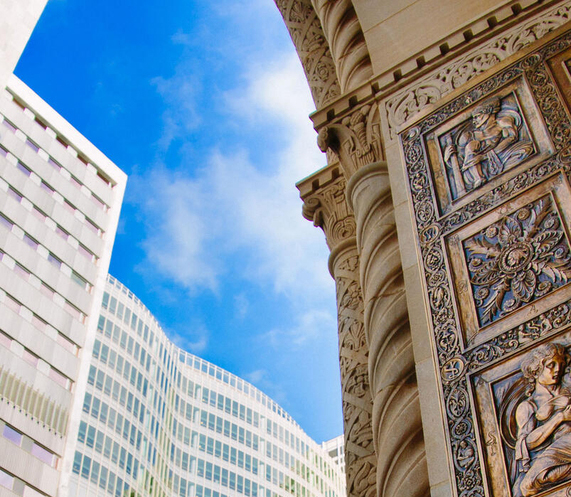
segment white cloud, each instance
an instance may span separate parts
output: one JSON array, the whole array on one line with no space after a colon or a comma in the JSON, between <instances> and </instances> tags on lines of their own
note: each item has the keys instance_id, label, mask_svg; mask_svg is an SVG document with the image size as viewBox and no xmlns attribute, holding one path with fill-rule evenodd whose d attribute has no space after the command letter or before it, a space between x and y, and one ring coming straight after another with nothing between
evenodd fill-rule
<instances>
[{"instance_id":1,"label":"white cloud","mask_svg":"<svg viewBox=\"0 0 571 497\"><path fill-rule=\"evenodd\" d=\"M191 290L206 288L216 292L222 277L231 271L235 275L263 285L271 285L275 291L287 295L294 301L309 303L331 298L333 285L326 268L327 251L322 233L301 217L301 203L294 183L322 166L325 160L315 145L315 134L307 117L312 108L309 92L299 62L294 54L279 59L264 69L254 68L247 73L247 87L226 96L231 119L238 123L248 113L250 123L258 121L280 130L281 144L270 145L271 168L253 164L246 149L233 152L214 150L204 166L191 176L162 169L156 171L147 178L134 178L136 197L143 200L143 208L148 224L147 238L142 242L148 259L164 277L171 279ZM145 196L145 191L153 191L153 196Z\"/></svg>"},{"instance_id":2,"label":"white cloud","mask_svg":"<svg viewBox=\"0 0 571 497\"><path fill-rule=\"evenodd\" d=\"M242 374L242 376L245 380L254 385L259 389L271 397L275 401L282 405L284 405L287 401L287 395L282 386L270 380L270 375L265 369L258 369L253 371Z\"/></svg>"},{"instance_id":3,"label":"white cloud","mask_svg":"<svg viewBox=\"0 0 571 497\"><path fill-rule=\"evenodd\" d=\"M336 318L328 312L318 309L310 309L298 316L293 327L285 329L273 329L268 332L261 335L260 338L262 342L276 349L280 349L286 346L291 349L309 345L311 343L319 340L336 328Z\"/></svg>"},{"instance_id":4,"label":"white cloud","mask_svg":"<svg viewBox=\"0 0 571 497\"><path fill-rule=\"evenodd\" d=\"M174 331L170 329L166 329L165 331L172 342L180 348L198 356L205 351L208 345L209 335L209 331L202 325L196 324L192 327L188 327L188 329Z\"/></svg>"},{"instance_id":5,"label":"white cloud","mask_svg":"<svg viewBox=\"0 0 571 497\"><path fill-rule=\"evenodd\" d=\"M250 306L249 300L244 293L240 293L234 297L235 317L240 320L245 318L248 313Z\"/></svg>"},{"instance_id":6,"label":"white cloud","mask_svg":"<svg viewBox=\"0 0 571 497\"><path fill-rule=\"evenodd\" d=\"M186 138L200 124L200 119L196 109L196 102L201 90L201 84L190 64L181 63L176 67L175 74L169 78L159 77L152 78L151 83L165 102L166 106L162 116L163 128L158 144L162 151L167 150L176 139Z\"/></svg>"}]
</instances>

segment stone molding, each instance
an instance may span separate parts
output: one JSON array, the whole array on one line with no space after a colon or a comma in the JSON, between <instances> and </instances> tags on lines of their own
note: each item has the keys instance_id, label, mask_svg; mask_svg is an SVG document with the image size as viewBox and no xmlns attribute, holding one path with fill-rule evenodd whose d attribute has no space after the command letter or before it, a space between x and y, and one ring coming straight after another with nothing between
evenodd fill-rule
<instances>
[{"instance_id":1,"label":"stone molding","mask_svg":"<svg viewBox=\"0 0 571 497\"><path fill-rule=\"evenodd\" d=\"M339 97L341 93L334 62L326 39L323 32L319 18L314 10L310 0L274 0L284 20L300 59L309 85L316 108L320 108Z\"/></svg>"},{"instance_id":2,"label":"stone molding","mask_svg":"<svg viewBox=\"0 0 571 497\"><path fill-rule=\"evenodd\" d=\"M360 278L363 296L365 332L369 347L369 375L373 400L373 435L377 457L377 495L384 497L426 496L430 494L414 359L402 269L387 168L385 162L375 162L360 169L348 182L347 193L350 205L354 211L357 229L357 244L360 260Z\"/></svg>"},{"instance_id":3,"label":"stone molding","mask_svg":"<svg viewBox=\"0 0 571 497\"><path fill-rule=\"evenodd\" d=\"M350 113L355 106L390 99L392 95L405 95L425 80L438 82L438 73L446 76L454 74L458 85L465 83L493 65L487 64L478 69L483 62L477 56L483 46L502 45L508 35L517 51L569 21L569 10L570 2L566 0L554 0L550 2L542 2L536 0L518 4L519 8L509 5L487 13L486 17L477 20L422 52L414 55L408 60L372 78L357 88L347 92L326 106L320 108L310 116L317 131L334 119ZM458 62L464 55L473 54L473 60L466 66ZM432 103L419 94L420 99L418 111ZM476 72L471 71L470 64L475 64ZM387 120L384 108L382 114L383 121ZM527 29L533 29L530 34Z\"/></svg>"},{"instance_id":4,"label":"stone molding","mask_svg":"<svg viewBox=\"0 0 571 497\"><path fill-rule=\"evenodd\" d=\"M538 40L548 33L558 28L571 19L571 2L567 1L554 7L541 15L516 26L498 35L483 45L478 46L449 64L434 71L398 92L383 102L383 113L386 117L390 140L395 138L395 130L404 124L408 120L428 106L437 102L445 96L495 65Z\"/></svg>"}]
</instances>

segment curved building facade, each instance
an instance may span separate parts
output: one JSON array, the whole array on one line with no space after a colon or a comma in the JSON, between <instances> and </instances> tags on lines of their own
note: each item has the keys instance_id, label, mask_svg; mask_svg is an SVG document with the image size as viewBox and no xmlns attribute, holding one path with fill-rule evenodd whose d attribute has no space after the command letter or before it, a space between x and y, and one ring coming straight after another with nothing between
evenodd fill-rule
<instances>
[{"instance_id":1,"label":"curved building facade","mask_svg":"<svg viewBox=\"0 0 571 497\"><path fill-rule=\"evenodd\" d=\"M141 496L222 497L233 496L260 497L294 496L305 497L338 497L344 494L344 479L338 466L322 447L314 442L280 406L252 385L230 373L179 348L169 340L154 317L135 295L109 275L95 341L70 481L69 496Z\"/></svg>"}]
</instances>

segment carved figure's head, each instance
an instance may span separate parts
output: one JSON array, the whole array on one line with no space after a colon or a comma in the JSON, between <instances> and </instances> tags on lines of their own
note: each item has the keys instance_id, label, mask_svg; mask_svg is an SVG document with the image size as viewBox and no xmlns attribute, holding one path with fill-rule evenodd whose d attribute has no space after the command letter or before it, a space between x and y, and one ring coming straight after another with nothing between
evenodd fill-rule
<instances>
[{"instance_id":1,"label":"carved figure's head","mask_svg":"<svg viewBox=\"0 0 571 497\"><path fill-rule=\"evenodd\" d=\"M549 343L540 346L533 350L523 361L521 367L522 372L527 381L533 386L537 383L547 386L558 384L565 373L571 360L571 356L567 350L563 345L555 343Z\"/></svg>"},{"instance_id":2,"label":"carved figure's head","mask_svg":"<svg viewBox=\"0 0 571 497\"><path fill-rule=\"evenodd\" d=\"M501 106L499 98L494 98L485 101L474 109L472 113L472 117L474 125L478 128L480 127L493 115L495 116L500 110Z\"/></svg>"}]
</instances>

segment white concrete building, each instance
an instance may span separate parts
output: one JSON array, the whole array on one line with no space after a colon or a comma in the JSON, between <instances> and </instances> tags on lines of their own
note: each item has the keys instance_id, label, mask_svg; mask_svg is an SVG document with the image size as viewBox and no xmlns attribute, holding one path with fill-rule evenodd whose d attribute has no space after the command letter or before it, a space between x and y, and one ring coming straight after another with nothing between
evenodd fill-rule
<instances>
[{"instance_id":1,"label":"white concrete building","mask_svg":"<svg viewBox=\"0 0 571 497\"><path fill-rule=\"evenodd\" d=\"M89 364L82 359L90 358L108 268L127 176L13 74L0 95L0 495L47 496L66 495L67 481L59 473L72 463L67 434L77 432Z\"/></svg>"},{"instance_id":2,"label":"white concrete building","mask_svg":"<svg viewBox=\"0 0 571 497\"><path fill-rule=\"evenodd\" d=\"M339 467L344 477L345 473L345 462L344 439L344 435L341 435L330 440L322 442L321 446L329 455Z\"/></svg>"},{"instance_id":3,"label":"white concrete building","mask_svg":"<svg viewBox=\"0 0 571 497\"><path fill-rule=\"evenodd\" d=\"M98 325L74 460L69 497L116 496L249 497L341 497L345 495L345 481L340 468L322 447L311 439L279 405L246 381L179 348L169 340L154 317L133 293L110 275Z\"/></svg>"}]
</instances>

